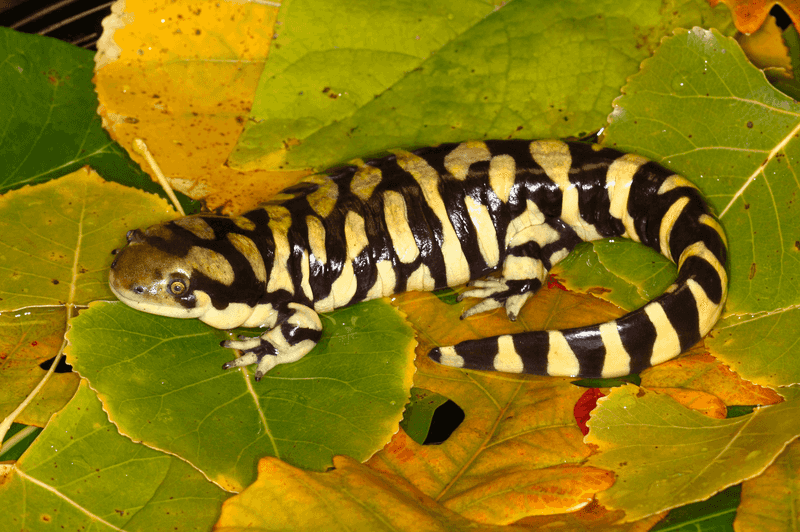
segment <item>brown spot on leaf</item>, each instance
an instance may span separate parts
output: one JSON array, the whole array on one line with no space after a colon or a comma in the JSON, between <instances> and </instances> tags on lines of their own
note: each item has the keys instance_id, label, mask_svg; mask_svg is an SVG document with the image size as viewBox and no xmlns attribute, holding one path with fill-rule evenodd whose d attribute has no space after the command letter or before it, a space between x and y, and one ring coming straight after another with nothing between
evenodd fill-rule
<instances>
[{"instance_id":1,"label":"brown spot on leaf","mask_svg":"<svg viewBox=\"0 0 800 532\"><path fill-rule=\"evenodd\" d=\"M756 264L754 263L752 263L750 269L749 275L749 279L752 280L756 274Z\"/></svg>"}]
</instances>

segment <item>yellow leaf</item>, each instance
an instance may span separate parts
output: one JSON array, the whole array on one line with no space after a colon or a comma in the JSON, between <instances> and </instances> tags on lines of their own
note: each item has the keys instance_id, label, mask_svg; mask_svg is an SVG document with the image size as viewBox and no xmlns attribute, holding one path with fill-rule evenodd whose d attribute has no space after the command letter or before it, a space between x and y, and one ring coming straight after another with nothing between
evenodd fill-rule
<instances>
[{"instance_id":1,"label":"yellow leaf","mask_svg":"<svg viewBox=\"0 0 800 532\"><path fill-rule=\"evenodd\" d=\"M105 23L114 31L106 31L98 46L95 82L105 129L149 172L146 162L131 150L133 138L143 138L174 188L196 199L204 199L211 210L221 207L230 212L246 211L309 172L239 172L226 166L225 162L247 119L256 87L269 49L277 8L260 2L206 1L195 3L141 0L128 0L114 4L112 17Z\"/></svg>"},{"instance_id":2,"label":"yellow leaf","mask_svg":"<svg viewBox=\"0 0 800 532\"><path fill-rule=\"evenodd\" d=\"M666 515L666 512L637 521L628 523L618 523L624 516L624 512L620 510L608 510L595 501L575 513L530 517L522 520L515 524L534 527L534 530L543 530L550 532L647 532Z\"/></svg>"},{"instance_id":3,"label":"yellow leaf","mask_svg":"<svg viewBox=\"0 0 800 532\"><path fill-rule=\"evenodd\" d=\"M796 441L788 446L772 465L756 478L743 483L740 504L737 510L734 528L737 532L779 532L797 530L800 518L800 444Z\"/></svg>"},{"instance_id":4,"label":"yellow leaf","mask_svg":"<svg viewBox=\"0 0 800 532\"><path fill-rule=\"evenodd\" d=\"M238 495L227 500L223 505L219 521L213 530L217 532L231 532L237 530L313 531L368 531L373 532L406 530L423 531L470 530L493 531L518 531L523 529L513 527L509 528L489 527L473 523L436 503L403 479L395 478L390 481L384 476L346 456L338 456L333 459L334 469L325 473L303 471L274 458L264 458L259 463L257 480ZM270 501L280 501L278 506L273 506Z\"/></svg>"},{"instance_id":5,"label":"yellow leaf","mask_svg":"<svg viewBox=\"0 0 800 532\"><path fill-rule=\"evenodd\" d=\"M682 388L708 392L718 397L727 405L766 405L779 403L783 400L775 391L749 382L743 379L712 356L700 350L692 349L694 353L672 360L649 369L642 373L641 386L648 388L664 387L671 388Z\"/></svg>"},{"instance_id":6,"label":"yellow leaf","mask_svg":"<svg viewBox=\"0 0 800 532\"><path fill-rule=\"evenodd\" d=\"M725 419L727 414L727 409L724 403L717 397L711 394L699 391L676 388L650 388L651 391L668 395L684 406L692 409L714 419Z\"/></svg>"},{"instance_id":7,"label":"yellow leaf","mask_svg":"<svg viewBox=\"0 0 800 532\"><path fill-rule=\"evenodd\" d=\"M24 311L0 313L0 390L0 419L4 418L14 410L43 377L47 371L38 366L43 362L56 356L63 340L65 319L65 310L61 308L28 309ZM41 427L45 426L52 414L62 409L77 390L80 378L75 372L53 374L48 384L16 418L16 422Z\"/></svg>"},{"instance_id":8,"label":"yellow leaf","mask_svg":"<svg viewBox=\"0 0 800 532\"><path fill-rule=\"evenodd\" d=\"M753 64L762 69L770 67L782 68L791 73L792 67L788 49L783 39L782 30L776 23L776 18L770 15L765 20L762 26L751 35L737 34L737 41Z\"/></svg>"}]
</instances>

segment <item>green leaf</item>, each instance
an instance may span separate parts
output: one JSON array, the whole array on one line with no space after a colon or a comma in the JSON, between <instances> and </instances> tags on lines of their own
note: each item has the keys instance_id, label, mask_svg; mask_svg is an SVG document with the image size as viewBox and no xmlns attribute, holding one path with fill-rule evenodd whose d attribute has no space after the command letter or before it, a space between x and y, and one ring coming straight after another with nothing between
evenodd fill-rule
<instances>
[{"instance_id":1,"label":"green leaf","mask_svg":"<svg viewBox=\"0 0 800 532\"><path fill-rule=\"evenodd\" d=\"M800 339L796 333L800 328L800 308L794 307L770 312L732 315L722 319L716 326L712 336L706 340L716 355L745 379L767 386L786 386L800 382L800 365L797 354L800 347Z\"/></svg>"},{"instance_id":2,"label":"green leaf","mask_svg":"<svg viewBox=\"0 0 800 532\"><path fill-rule=\"evenodd\" d=\"M705 501L690 504L672 511L649 532L728 532L733 530L733 525L740 499L741 485L736 485L725 490Z\"/></svg>"},{"instance_id":3,"label":"green leaf","mask_svg":"<svg viewBox=\"0 0 800 532\"><path fill-rule=\"evenodd\" d=\"M218 346L227 333L209 327L196 320L179 320L146 314L117 303L96 303L74 319L69 338L68 360L83 377L87 378L102 400L111 420L129 437L183 458L223 487L238 491L255 479L257 459L271 455L300 467L322 470L330 466L333 454L347 454L362 461L382 447L396 430L411 387L415 343L411 332L398 312L385 302L374 301L321 316L325 328L319 345L298 362L273 368L259 383L253 383L251 369L222 371L221 365L234 357L234 351Z\"/></svg>"},{"instance_id":4,"label":"green leaf","mask_svg":"<svg viewBox=\"0 0 800 532\"><path fill-rule=\"evenodd\" d=\"M35 442L15 464L7 467L7 478L0 485L0 498L3 502L3 518L0 522L0 530L50 530L54 527L72 530L146 530L150 531L209 530L216 518L223 502L229 495L207 480L189 465L175 457L155 451L119 435L104 413L98 400L84 381L67 407L56 415Z\"/></svg>"},{"instance_id":5,"label":"green leaf","mask_svg":"<svg viewBox=\"0 0 800 532\"><path fill-rule=\"evenodd\" d=\"M32 443L38 435L42 432L42 428L17 423L13 423L10 428L5 437L0 450L0 462L11 461L17 460Z\"/></svg>"},{"instance_id":6,"label":"green leaf","mask_svg":"<svg viewBox=\"0 0 800 532\"><path fill-rule=\"evenodd\" d=\"M394 148L435 144L454 140L517 137L565 137L602 128L611 102L623 82L673 27L697 24L731 27L727 8L712 9L700 2L648 3L605 0L599 2L519 0L496 7L491 2L440 0L433 2L375 2L371 0L326 5L310 0L289 0L282 3L276 38L258 88L251 117L229 162L235 166L271 167L278 155L280 168L321 167Z\"/></svg>"},{"instance_id":7,"label":"green leaf","mask_svg":"<svg viewBox=\"0 0 800 532\"><path fill-rule=\"evenodd\" d=\"M150 194L143 194L114 183L107 183L87 169L80 169L74 173L57 180L7 193L0 198L0 270L6 273L0 278L0 311L39 306L60 306L69 302L83 306L92 300L113 298L107 282L108 269L112 259L111 251L125 244L124 235L136 222L150 224L160 221L174 213L166 202Z\"/></svg>"},{"instance_id":8,"label":"green leaf","mask_svg":"<svg viewBox=\"0 0 800 532\"><path fill-rule=\"evenodd\" d=\"M619 306L629 311L642 306L662 293L676 278L676 266L656 251L629 240L621 239L613 239L581 244L566 258L554 268L552 273L570 290L587 292Z\"/></svg>"},{"instance_id":9,"label":"green leaf","mask_svg":"<svg viewBox=\"0 0 800 532\"><path fill-rule=\"evenodd\" d=\"M759 475L800 431L800 401L792 400L773 406L759 408L751 414L730 419L716 420L684 407L669 397L632 386L613 388L606 398L601 399L588 424L590 431L585 442L598 446L600 452L590 457L587 464L595 467L614 470L618 478L611 488L598 494L598 501L606 507L624 509L627 521L633 521L658 512L708 498L720 490Z\"/></svg>"},{"instance_id":10,"label":"green leaf","mask_svg":"<svg viewBox=\"0 0 800 532\"><path fill-rule=\"evenodd\" d=\"M106 179L132 185L151 192L164 193L131 159L123 149L109 138L96 111L98 105L91 81L94 66L92 53L57 40L24 34L0 26L0 108L0 193L27 184L40 183L72 172L86 165L91 166Z\"/></svg>"},{"instance_id":11,"label":"green leaf","mask_svg":"<svg viewBox=\"0 0 800 532\"><path fill-rule=\"evenodd\" d=\"M408 435L412 439L419 444L423 444L430 430L432 420L436 409L448 401L448 398L437 393L420 388L412 388L410 401L406 406L400 426Z\"/></svg>"}]
</instances>

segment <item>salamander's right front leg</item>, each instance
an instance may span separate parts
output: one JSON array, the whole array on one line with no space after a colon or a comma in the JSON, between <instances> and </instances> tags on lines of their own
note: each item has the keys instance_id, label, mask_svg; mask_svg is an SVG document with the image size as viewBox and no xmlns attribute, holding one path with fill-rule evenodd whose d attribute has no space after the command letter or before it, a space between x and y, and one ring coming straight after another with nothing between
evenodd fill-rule
<instances>
[{"instance_id":1,"label":"salamander's right front leg","mask_svg":"<svg viewBox=\"0 0 800 532\"><path fill-rule=\"evenodd\" d=\"M281 314L281 318L275 326L258 337L250 338L241 336L239 340L230 340L222 342L221 346L242 351L242 356L224 364L223 369L257 364L254 380L259 381L267 372L277 365L296 361L312 350L321 337L322 325L317 313L309 307L295 303L289 303Z\"/></svg>"}]
</instances>

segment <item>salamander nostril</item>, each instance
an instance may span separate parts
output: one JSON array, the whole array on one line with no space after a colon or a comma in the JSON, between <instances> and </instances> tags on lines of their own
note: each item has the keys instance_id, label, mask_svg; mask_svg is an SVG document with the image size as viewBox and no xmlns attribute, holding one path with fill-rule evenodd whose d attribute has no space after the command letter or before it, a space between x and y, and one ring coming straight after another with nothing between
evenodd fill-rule
<instances>
[{"instance_id":1,"label":"salamander nostril","mask_svg":"<svg viewBox=\"0 0 800 532\"><path fill-rule=\"evenodd\" d=\"M144 241L144 235L140 229L129 230L126 234L126 239L128 243L140 243Z\"/></svg>"},{"instance_id":2,"label":"salamander nostril","mask_svg":"<svg viewBox=\"0 0 800 532\"><path fill-rule=\"evenodd\" d=\"M116 266L118 261L118 257L112 261L110 268L111 267L113 270Z\"/></svg>"},{"instance_id":3,"label":"salamander nostril","mask_svg":"<svg viewBox=\"0 0 800 532\"><path fill-rule=\"evenodd\" d=\"M145 291L144 287L140 286L136 286L133 288L133 292L137 294L143 294Z\"/></svg>"}]
</instances>

